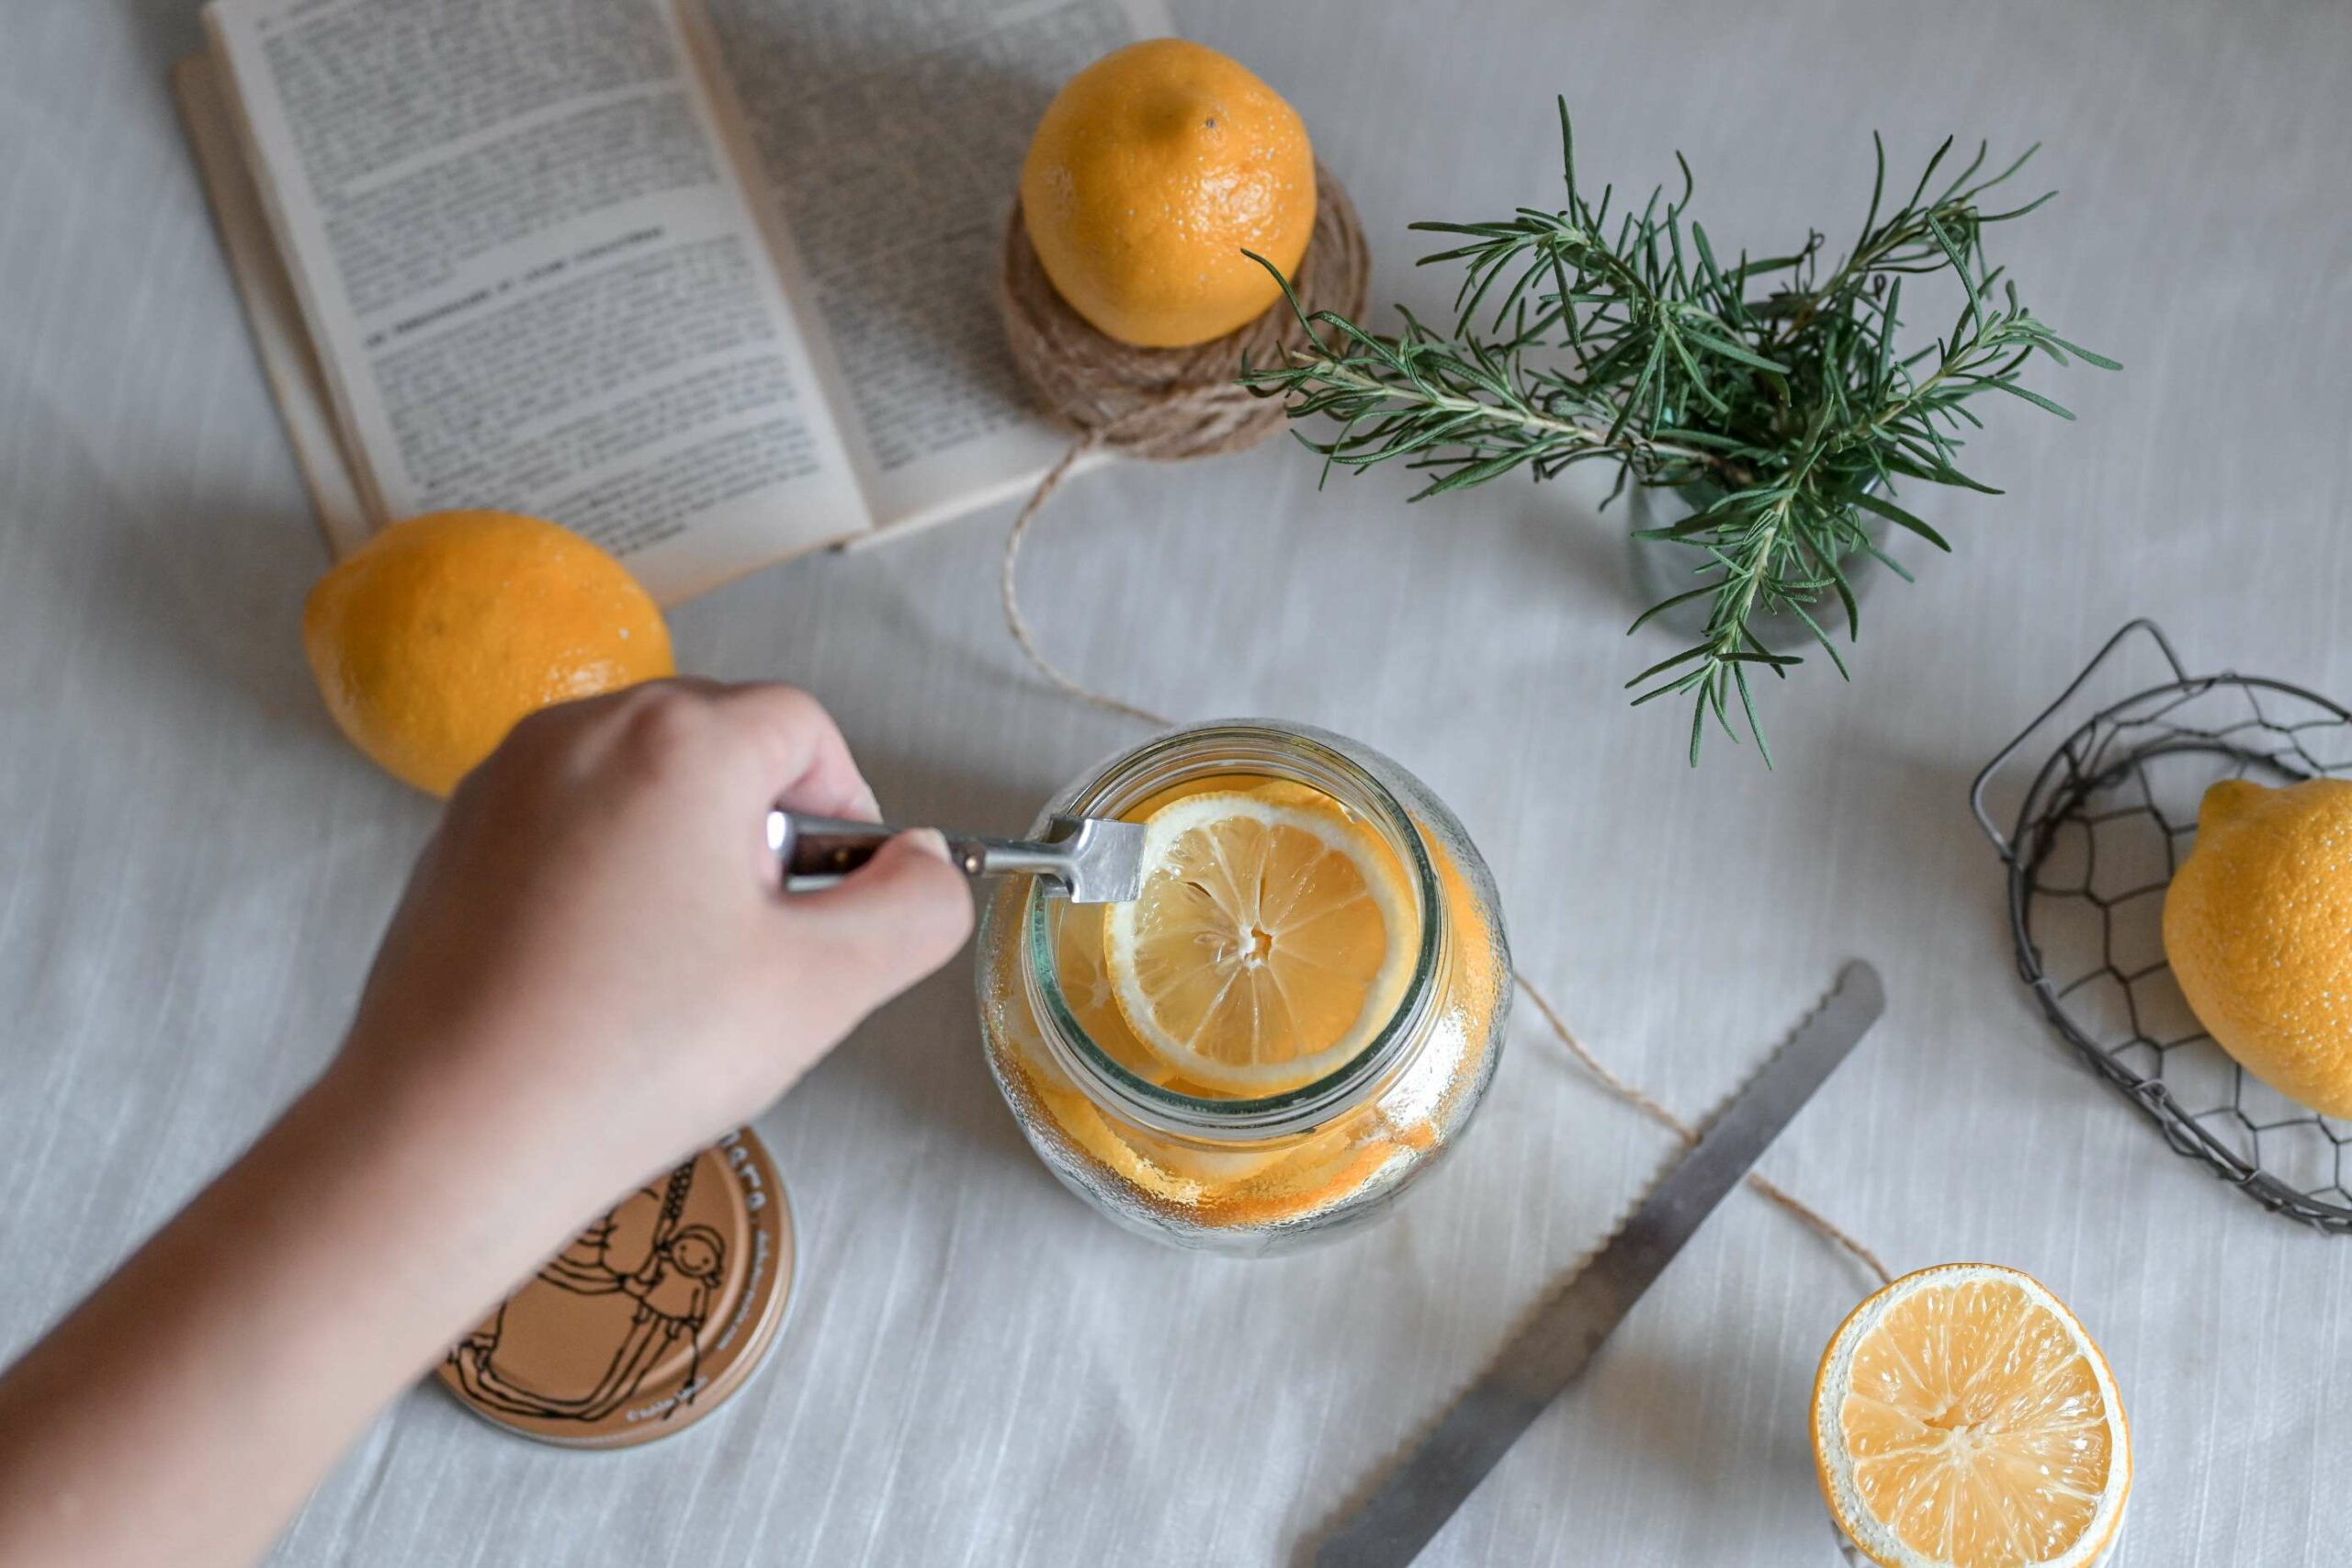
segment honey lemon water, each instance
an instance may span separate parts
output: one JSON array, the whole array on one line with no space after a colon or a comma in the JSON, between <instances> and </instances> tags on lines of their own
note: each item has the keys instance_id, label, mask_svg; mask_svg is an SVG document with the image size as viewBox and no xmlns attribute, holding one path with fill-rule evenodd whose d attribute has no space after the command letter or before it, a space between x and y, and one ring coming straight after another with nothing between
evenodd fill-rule
<instances>
[{"instance_id":1,"label":"honey lemon water","mask_svg":"<svg viewBox=\"0 0 2352 1568\"><path fill-rule=\"evenodd\" d=\"M1116 816L1147 827L1143 891L1133 904L1076 907L1020 884L1000 888L983 914L978 988L991 1068L1034 1148L1068 1185L1114 1219L1161 1240L1228 1251L1262 1252L1327 1234L1376 1213L1458 1137L1492 1075L1507 998L1508 955L1489 875L1453 814L1401 767L1351 742L1301 727L1250 721L1180 729L1115 759L1063 792L1047 812Z\"/></svg>"}]
</instances>

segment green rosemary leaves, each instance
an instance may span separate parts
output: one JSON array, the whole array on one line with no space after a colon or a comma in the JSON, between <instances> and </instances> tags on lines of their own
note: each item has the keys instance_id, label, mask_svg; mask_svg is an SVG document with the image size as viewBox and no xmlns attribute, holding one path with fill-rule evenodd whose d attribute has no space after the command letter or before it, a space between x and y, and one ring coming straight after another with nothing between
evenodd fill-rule
<instances>
[{"instance_id":1,"label":"green rosemary leaves","mask_svg":"<svg viewBox=\"0 0 2352 1568\"><path fill-rule=\"evenodd\" d=\"M1628 681L1637 705L1678 694L1690 699L1693 765L1710 716L1736 742L1732 706L1769 762L1751 680L1802 661L1766 647L1752 628L1765 615L1792 616L1846 671L1818 610L1839 601L1850 637L1859 624L1847 567L1866 553L1905 574L1874 543L1865 513L1949 548L1938 533L1892 499L1904 479L1999 493L1960 469L1956 457L1985 394L2006 394L2071 420L2067 410L2020 382L2034 354L2117 370L2118 364L2065 341L2029 311L1983 250L1985 230L2040 208L2047 196L2005 210L1985 211L1984 199L2032 155L1984 178L1984 151L1936 187L1952 144L1939 147L1908 196L1888 210L1883 141L1868 214L1850 253L1829 268L1816 231L1792 254L1724 261L1690 209L1693 184L1680 155L1681 195L1611 217L1611 191L1591 201L1577 187L1566 101L1559 110L1567 203L1489 222L1413 224L1456 243L1422 261L1463 265L1453 330L1440 333L1404 310L1398 333L1378 334L1331 311L1306 316L1283 285L1314 345L1279 364L1244 367L1243 382L1258 395L1283 398L1294 421L1324 416L1339 426L1327 439L1299 436L1331 466L1360 468L1399 458L1431 476L1414 500L1482 483L1523 468L1540 481L1584 460L1616 463L1623 486L1698 487L1714 499L1685 520L1642 535L1689 550L1693 587L1649 609L1634 626L1684 602L1705 602L1708 618L1697 642ZM1961 294L1956 318L1942 336L1907 351L1897 344L1905 276L1948 273Z\"/></svg>"}]
</instances>

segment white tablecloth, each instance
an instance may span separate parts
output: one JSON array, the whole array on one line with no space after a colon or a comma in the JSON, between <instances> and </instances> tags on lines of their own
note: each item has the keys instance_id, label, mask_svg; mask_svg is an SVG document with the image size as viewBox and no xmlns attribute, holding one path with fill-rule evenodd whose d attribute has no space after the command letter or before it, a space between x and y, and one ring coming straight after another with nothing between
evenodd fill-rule
<instances>
[{"instance_id":1,"label":"white tablecloth","mask_svg":"<svg viewBox=\"0 0 2352 1568\"><path fill-rule=\"evenodd\" d=\"M2344 591L2352 565L2351 12L2339 3L1539 3L1421 6L1177 0L1179 27L1246 60L1293 99L1359 202L1377 251L1376 294L1442 312L1447 278L1412 272L1411 219L1489 216L1555 188L1555 91L1577 107L1587 180L1645 186L1688 152L1717 253L1859 223L1875 126L1906 171L1946 131L2048 144L2036 172L2063 199L1997 242L2038 311L2129 368L2045 375L2079 424L2006 406L1972 465L2011 494L1917 497L1959 551L1874 592L1849 688L1815 662L1766 697L1780 770L1720 744L1691 772L1675 715L1628 711L1617 684L1672 644L1627 639L1621 539L1584 489L1506 485L1411 509L1401 473L1315 490L1315 466L1285 443L1199 468L1125 467L1079 480L1039 525L1024 578L1045 645L1086 679L1172 712L1292 715L1359 736L1412 766L1457 808L1499 874L1518 955L1602 1055L1692 1114L1719 1100L1854 953L1886 972L1890 1018L1763 1162L1903 1267L1983 1258L2027 1268L2073 1303L2112 1356L2141 1467L2120 1563L2336 1564L2352 1542L2352 1247L2267 1215L2188 1163L2059 1050L2012 977L1997 865L1963 807L1971 773L2128 615L2160 616L2194 665L2252 668L2352 694ZM14 0L0 28L0 1358L25 1345L265 1125L330 1054L430 807L367 766L329 728L298 651L300 604L323 558L164 90L164 68L198 37L187 0ZM426 1387L390 1410L295 1520L277 1561L308 1565L1280 1562L1479 1367L1510 1325L1661 1169L1669 1139L1582 1077L1523 1009L1495 1092L1459 1156L1384 1227L1307 1257L1250 1264L1157 1250L1097 1221L1033 1161L986 1076L960 964L876 1019L763 1122L803 1223L801 1299L773 1365L696 1431L627 1455L577 1455L504 1438ZM1804 1419L1815 1357L1867 1281L1778 1209L1737 1193L1440 1539L1437 1563L1794 1564L1827 1560ZM1004 637L993 583L1002 510L883 549L768 570L677 615L684 663L713 675L791 677L831 705L896 815L1005 828L1132 728L1047 689Z\"/></svg>"}]
</instances>

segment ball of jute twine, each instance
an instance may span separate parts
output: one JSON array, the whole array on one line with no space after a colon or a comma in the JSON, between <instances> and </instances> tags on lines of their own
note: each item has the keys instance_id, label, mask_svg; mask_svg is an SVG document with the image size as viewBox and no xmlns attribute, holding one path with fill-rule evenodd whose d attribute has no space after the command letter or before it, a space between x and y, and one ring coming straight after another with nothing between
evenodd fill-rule
<instances>
[{"instance_id":1,"label":"ball of jute twine","mask_svg":"<svg viewBox=\"0 0 2352 1568\"><path fill-rule=\"evenodd\" d=\"M1059 670L1038 648L1018 601L1016 567L1021 543L1040 510L1082 457L1099 447L1127 456L1171 461L1238 452L1269 438L1287 423L1283 400L1252 396L1238 380L1243 364L1268 365L1314 345L1286 301L1234 333L1194 348L1153 350L1117 342L1085 321L1054 289L1029 239L1017 200L1005 234L998 295L1014 365L1051 417L1077 433L1071 446L1044 476L1008 531L1001 559L1001 592L1008 629L1033 666L1057 687L1091 704L1160 728L1173 728L1180 721L1087 685ZM1369 292L1370 255L1356 211L1336 177L1317 163L1317 222L1292 285L1304 310L1362 318ZM1544 994L1516 968L1512 976L1562 1046L1606 1091L1692 1145L1699 1131L1643 1089L1611 1070L1580 1040ZM1886 1283L1893 1276L1873 1250L1823 1213L1759 1173L1749 1173L1747 1182Z\"/></svg>"}]
</instances>

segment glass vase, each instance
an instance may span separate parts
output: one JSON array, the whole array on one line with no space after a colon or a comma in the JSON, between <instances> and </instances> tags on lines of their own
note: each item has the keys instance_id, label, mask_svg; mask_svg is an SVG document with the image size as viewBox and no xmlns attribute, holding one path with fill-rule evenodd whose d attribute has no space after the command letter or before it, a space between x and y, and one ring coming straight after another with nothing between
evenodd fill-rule
<instances>
[{"instance_id":1,"label":"glass vase","mask_svg":"<svg viewBox=\"0 0 2352 1568\"><path fill-rule=\"evenodd\" d=\"M1625 494L1632 590L1643 611L1717 578L1721 570L1703 549L1682 542L1641 537L1644 531L1674 526L1716 502L1725 493L1718 487L1704 483L1679 487L1645 486L1628 482ZM1796 613L1775 607L1752 617L1748 626L1761 642L1773 652L1801 654L1817 641ZM1712 606L1712 597L1698 597L1672 607L1647 622L1694 643L1705 635ZM1839 568L1858 602L1888 568L1878 556L1858 547L1839 558ZM1804 608L1823 632L1842 639L1851 631L1844 604L1833 588L1810 600ZM1886 518L1865 513L1862 530L1874 548L1884 551L1893 527Z\"/></svg>"}]
</instances>

